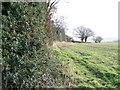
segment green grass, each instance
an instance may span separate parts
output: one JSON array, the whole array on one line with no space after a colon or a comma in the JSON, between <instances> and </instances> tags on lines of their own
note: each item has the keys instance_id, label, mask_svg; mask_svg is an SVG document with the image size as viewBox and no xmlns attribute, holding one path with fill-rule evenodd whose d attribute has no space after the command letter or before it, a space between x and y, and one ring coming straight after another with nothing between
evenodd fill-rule
<instances>
[{"instance_id":1,"label":"green grass","mask_svg":"<svg viewBox=\"0 0 120 90\"><path fill-rule=\"evenodd\" d=\"M116 88L119 83L120 83L118 80L118 44L116 43L73 43L61 42L57 42L56 44L55 42L53 48L54 54L57 58L57 59L61 61L62 66L63 65L62 69L63 68L62 72L72 80L69 86L76 87L81 87L98 88Z\"/></svg>"}]
</instances>

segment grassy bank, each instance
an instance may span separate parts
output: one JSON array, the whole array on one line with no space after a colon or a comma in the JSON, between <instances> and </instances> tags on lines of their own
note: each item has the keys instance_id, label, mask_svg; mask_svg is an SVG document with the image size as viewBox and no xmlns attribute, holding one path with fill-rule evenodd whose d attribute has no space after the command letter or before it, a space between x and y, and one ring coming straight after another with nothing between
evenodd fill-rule
<instances>
[{"instance_id":1,"label":"grassy bank","mask_svg":"<svg viewBox=\"0 0 120 90\"><path fill-rule=\"evenodd\" d=\"M116 43L73 43L59 42L55 42L53 48L54 54L56 57L61 63L62 69L62 73L66 75L66 77L69 77L70 81L69 80L69 85L65 85L68 87L80 87L97 88L116 88L119 83L118 78L118 44Z\"/></svg>"}]
</instances>

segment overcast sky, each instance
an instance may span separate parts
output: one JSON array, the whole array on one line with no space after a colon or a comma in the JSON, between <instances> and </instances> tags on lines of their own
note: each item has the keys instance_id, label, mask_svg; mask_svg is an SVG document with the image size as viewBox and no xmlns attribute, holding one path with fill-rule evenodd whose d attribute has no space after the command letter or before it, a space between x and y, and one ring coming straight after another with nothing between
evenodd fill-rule
<instances>
[{"instance_id":1,"label":"overcast sky","mask_svg":"<svg viewBox=\"0 0 120 90\"><path fill-rule=\"evenodd\" d=\"M57 12L56 14L58 17L63 16L65 17L64 21L66 22L68 27L68 31L67 34L71 36L73 36L72 31L73 33L73 28L77 27L82 25L93 30L94 31L96 36L101 36L106 39L117 39L118 37L118 1L120 0L60 0L60 1L57 6Z\"/></svg>"}]
</instances>

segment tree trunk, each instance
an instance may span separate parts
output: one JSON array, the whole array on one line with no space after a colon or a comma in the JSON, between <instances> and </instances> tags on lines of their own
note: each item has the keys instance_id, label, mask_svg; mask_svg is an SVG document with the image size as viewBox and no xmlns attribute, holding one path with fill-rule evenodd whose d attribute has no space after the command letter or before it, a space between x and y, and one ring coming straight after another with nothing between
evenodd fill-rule
<instances>
[{"instance_id":1,"label":"tree trunk","mask_svg":"<svg viewBox=\"0 0 120 90\"><path fill-rule=\"evenodd\" d=\"M83 42L84 38L81 38L81 42Z\"/></svg>"},{"instance_id":2,"label":"tree trunk","mask_svg":"<svg viewBox=\"0 0 120 90\"><path fill-rule=\"evenodd\" d=\"M97 43L97 40L95 40L95 43Z\"/></svg>"},{"instance_id":3,"label":"tree trunk","mask_svg":"<svg viewBox=\"0 0 120 90\"><path fill-rule=\"evenodd\" d=\"M85 38L85 42L87 42L87 37L88 39L87 35Z\"/></svg>"},{"instance_id":4,"label":"tree trunk","mask_svg":"<svg viewBox=\"0 0 120 90\"><path fill-rule=\"evenodd\" d=\"M45 29L46 27L48 38L48 46L52 46L53 44L53 35L51 22L51 15L48 14L51 12L48 12L46 16Z\"/></svg>"}]
</instances>

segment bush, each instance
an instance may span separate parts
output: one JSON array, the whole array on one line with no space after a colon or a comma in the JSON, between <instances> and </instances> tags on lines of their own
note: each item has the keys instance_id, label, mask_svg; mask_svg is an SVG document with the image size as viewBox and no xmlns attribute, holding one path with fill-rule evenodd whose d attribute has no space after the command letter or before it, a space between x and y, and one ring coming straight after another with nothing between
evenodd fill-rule
<instances>
[{"instance_id":1,"label":"bush","mask_svg":"<svg viewBox=\"0 0 120 90\"><path fill-rule=\"evenodd\" d=\"M2 74L3 82L3 89L19 87L17 88L30 88L42 85L41 80L42 82L42 76L45 72L46 66L49 59L49 54L48 56L49 51L46 44L47 42L47 38L46 31L44 25L45 25L46 13L47 8L46 7L46 3L44 2L37 3L19 2L20 3L14 2L3 2L2 5L2 47L3 67Z\"/></svg>"}]
</instances>

